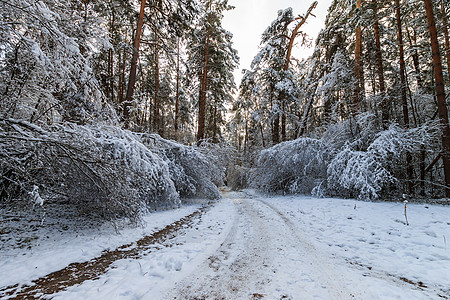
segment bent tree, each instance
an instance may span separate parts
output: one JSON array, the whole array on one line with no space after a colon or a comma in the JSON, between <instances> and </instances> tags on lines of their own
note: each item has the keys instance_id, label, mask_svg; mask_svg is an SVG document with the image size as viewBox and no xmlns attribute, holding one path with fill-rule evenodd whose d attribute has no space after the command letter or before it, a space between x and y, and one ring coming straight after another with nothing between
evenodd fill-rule
<instances>
[{"instance_id":1,"label":"bent tree","mask_svg":"<svg viewBox=\"0 0 450 300\"><path fill-rule=\"evenodd\" d=\"M134 40L133 48L133 52L130 71L128 86L125 101L123 104L123 118L126 125L129 120L129 108L132 98L134 91L136 80L137 63L139 56L139 50L141 38L142 29L143 25L144 12L146 3L146 0L141 0L141 4L136 33Z\"/></svg>"},{"instance_id":2,"label":"bent tree","mask_svg":"<svg viewBox=\"0 0 450 300\"><path fill-rule=\"evenodd\" d=\"M269 112L266 117L270 124L272 136L272 143L277 145L280 141L280 128L281 130L281 141L287 140L287 115L289 115L295 103L298 99L298 86L295 71L290 65L292 49L296 38L301 34L300 29L310 15L314 16L311 11L318 5L315 0L311 5L304 16L295 17L291 8L278 11L277 17L265 31L262 36L260 51L253 60L251 66L254 80L258 83L255 92L262 101ZM298 21L294 28L290 28L294 21Z\"/></svg>"}]
</instances>

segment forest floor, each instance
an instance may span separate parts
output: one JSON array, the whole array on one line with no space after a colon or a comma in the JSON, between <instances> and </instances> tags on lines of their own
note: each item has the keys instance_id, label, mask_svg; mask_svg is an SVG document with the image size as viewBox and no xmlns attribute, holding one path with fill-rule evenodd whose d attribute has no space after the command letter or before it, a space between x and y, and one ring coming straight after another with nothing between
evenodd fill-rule
<instances>
[{"instance_id":1,"label":"forest floor","mask_svg":"<svg viewBox=\"0 0 450 300\"><path fill-rule=\"evenodd\" d=\"M76 230L50 232L33 230L33 237L26 243L20 237L22 248L4 246L12 243L5 233L0 236L5 243L0 250L0 299L50 298L57 299L450 299L450 248L446 239L450 238L450 206L411 203L407 209L409 225L406 225L403 203L377 203L338 199L319 199L306 196L289 196L267 197L250 190L235 192L222 190L223 199L207 206L191 205L175 210L153 213L147 216L143 225L138 228L124 225L118 234L111 225L98 228L78 226ZM17 232L9 225L8 236ZM5 218L1 228L7 228Z\"/></svg>"}]
</instances>

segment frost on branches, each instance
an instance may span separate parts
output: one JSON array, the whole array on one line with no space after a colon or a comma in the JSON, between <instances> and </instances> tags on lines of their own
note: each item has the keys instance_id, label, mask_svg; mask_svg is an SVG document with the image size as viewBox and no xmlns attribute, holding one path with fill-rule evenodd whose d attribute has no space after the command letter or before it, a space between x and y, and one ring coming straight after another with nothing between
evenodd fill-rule
<instances>
[{"instance_id":1,"label":"frost on branches","mask_svg":"<svg viewBox=\"0 0 450 300\"><path fill-rule=\"evenodd\" d=\"M83 212L98 215L109 220L124 217L137 222L146 210L167 207L173 207L180 204L180 196L215 198L219 196L217 189L210 179L216 175L209 159L195 149L164 140L157 135L143 136L111 126L91 125L82 126L73 124L55 125L43 128L25 121L13 119L1 119L0 124L0 189L2 205L13 205L28 195L31 201L40 205L48 201L67 201ZM152 147L145 140L153 139Z\"/></svg>"},{"instance_id":2,"label":"frost on branches","mask_svg":"<svg viewBox=\"0 0 450 300\"><path fill-rule=\"evenodd\" d=\"M2 21L0 26L0 91L2 98L0 105L0 115L5 118L11 118L27 120L33 123L40 122L49 123L67 121L84 125L94 119L112 119L116 116L111 106L103 101L104 95L93 69L95 57L101 51L111 49L111 45L109 35L104 26L105 20L95 13L87 20L82 12L66 1L54 0L42 1L20 0L0 1L0 17Z\"/></svg>"},{"instance_id":3,"label":"frost on branches","mask_svg":"<svg viewBox=\"0 0 450 300\"><path fill-rule=\"evenodd\" d=\"M257 187L267 192L276 192L281 191L289 193L304 193L308 192L322 180L326 174L326 166L328 154L326 146L320 140L308 138L301 138L296 140L282 143L268 149L262 151L258 159L258 166L254 182Z\"/></svg>"}]
</instances>

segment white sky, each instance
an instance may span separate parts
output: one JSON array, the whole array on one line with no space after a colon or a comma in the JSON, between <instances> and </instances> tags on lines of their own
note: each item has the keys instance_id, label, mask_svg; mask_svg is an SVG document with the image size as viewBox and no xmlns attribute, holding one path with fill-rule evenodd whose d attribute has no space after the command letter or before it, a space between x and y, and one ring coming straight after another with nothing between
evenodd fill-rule
<instances>
[{"instance_id":1,"label":"white sky","mask_svg":"<svg viewBox=\"0 0 450 300\"><path fill-rule=\"evenodd\" d=\"M234 48L237 49L240 59L240 67L235 73L235 80L238 87L242 77L241 70L250 68L251 61L258 52L261 36L265 29L276 19L278 10L292 7L294 16L303 15L315 0L229 0L229 4L235 6L234 10L226 12L223 21L223 27L227 30L233 33ZM312 12L316 17L309 16L306 24L302 26L301 31L305 32L315 40L319 31L323 28L328 8L331 4L331 0L318 0L318 5ZM312 54L313 48L308 48L297 45L293 52L293 57L298 59L307 57Z\"/></svg>"}]
</instances>

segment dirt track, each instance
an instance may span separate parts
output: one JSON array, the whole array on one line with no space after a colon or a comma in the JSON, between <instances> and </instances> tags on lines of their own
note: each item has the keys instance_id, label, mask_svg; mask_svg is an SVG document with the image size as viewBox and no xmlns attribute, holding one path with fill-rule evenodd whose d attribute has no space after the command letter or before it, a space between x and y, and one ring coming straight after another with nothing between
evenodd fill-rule
<instances>
[{"instance_id":1,"label":"dirt track","mask_svg":"<svg viewBox=\"0 0 450 300\"><path fill-rule=\"evenodd\" d=\"M270 300L275 294L277 299L297 299L296 295L304 294L307 290L313 300L315 291L321 295L325 293L329 295L329 299L353 299L353 293L347 290L344 278L327 266L329 262L325 256L321 256L313 246L299 234L299 230L285 217L277 210L260 200L247 197L243 194L231 193L236 210L232 227L222 244L195 273L195 278L191 277L180 283L172 294L167 295L165 299L261 299L270 293ZM314 268L308 267L302 273L301 266L309 266L314 264Z\"/></svg>"},{"instance_id":2,"label":"dirt track","mask_svg":"<svg viewBox=\"0 0 450 300\"><path fill-rule=\"evenodd\" d=\"M207 207L203 207L189 215L167 226L151 235L145 237L133 243L123 245L112 251L106 251L100 256L85 262L79 263L72 263L65 268L32 281L33 285L23 285L17 284L0 289L0 298L17 299L30 299L41 298L45 295L50 295L61 291L67 288L84 282L87 280L95 280L108 271L113 263L121 259L137 259L153 251L158 250L158 247L167 247L171 245L170 240L177 236L200 220L203 214L207 211Z\"/></svg>"}]
</instances>

